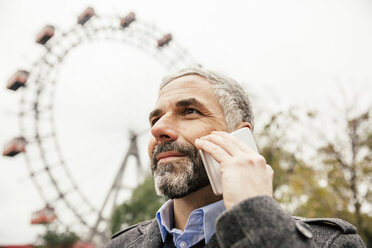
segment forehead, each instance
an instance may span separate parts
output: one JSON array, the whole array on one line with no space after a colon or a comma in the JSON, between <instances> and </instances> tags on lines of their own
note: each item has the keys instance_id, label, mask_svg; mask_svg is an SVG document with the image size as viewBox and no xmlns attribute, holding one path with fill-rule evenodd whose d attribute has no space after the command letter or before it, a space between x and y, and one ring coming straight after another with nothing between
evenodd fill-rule
<instances>
[{"instance_id":1,"label":"forehead","mask_svg":"<svg viewBox=\"0 0 372 248\"><path fill-rule=\"evenodd\" d=\"M211 83L204 78L200 76L194 75L188 75L176 79L170 82L160 90L156 106L157 105L166 103L164 101L168 102L174 100L179 100L183 98L195 98L202 102L207 103L210 105L211 103L219 105L217 100L215 96L215 91Z\"/></svg>"}]
</instances>

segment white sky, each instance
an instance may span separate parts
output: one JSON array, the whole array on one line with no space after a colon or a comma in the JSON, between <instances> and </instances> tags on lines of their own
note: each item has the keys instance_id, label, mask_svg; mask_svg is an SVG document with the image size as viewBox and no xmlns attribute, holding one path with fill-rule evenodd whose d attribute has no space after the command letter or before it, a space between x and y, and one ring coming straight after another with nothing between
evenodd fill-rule
<instances>
[{"instance_id":1,"label":"white sky","mask_svg":"<svg viewBox=\"0 0 372 248\"><path fill-rule=\"evenodd\" d=\"M136 12L138 19L153 24L166 33L171 32L175 40L189 51L192 57L207 68L221 71L244 83L252 93L261 97L256 105L266 105L267 109L293 105L324 108L325 99L333 96L337 81L343 82L347 91L363 92L361 97L367 98L371 95L372 69L372 3L367 0L332 0L234 1L198 0L180 1L163 0L155 1L52 1L0 0L0 80L4 87L0 87L0 146L19 133L17 113L20 92L10 92L4 88L10 75L18 68L30 68L31 64L38 59L42 48L34 43L35 36L45 24L53 24L57 29L68 30L76 21L76 17L88 6L94 7L97 13L109 15L124 15L130 11ZM156 88L165 71L158 63L147 55L122 44L113 42L84 44L69 54L64 63L58 83L55 100L58 137L70 168L83 190L95 204L99 206L128 144L125 138L130 127L138 131L147 127L147 114L156 98ZM41 208L43 204L27 174L24 160L20 155L12 159L0 157L0 244L31 243L43 229L29 225L31 212ZM146 164L146 136L140 139L142 162ZM77 148L76 143L84 145L82 149Z\"/></svg>"}]
</instances>

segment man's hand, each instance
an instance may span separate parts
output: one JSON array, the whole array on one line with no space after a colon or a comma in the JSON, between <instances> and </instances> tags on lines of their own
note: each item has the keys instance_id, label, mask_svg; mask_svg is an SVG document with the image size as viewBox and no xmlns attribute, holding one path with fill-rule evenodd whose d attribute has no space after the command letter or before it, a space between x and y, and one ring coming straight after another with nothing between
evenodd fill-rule
<instances>
[{"instance_id":1,"label":"man's hand","mask_svg":"<svg viewBox=\"0 0 372 248\"><path fill-rule=\"evenodd\" d=\"M226 208L229 209L236 204L246 199L257 196L264 195L272 197L273 188L272 184L273 176L273 171L271 167L267 165L265 159L260 155L256 153L246 144L237 138L225 132L219 131L213 131L211 134L200 138L195 141L197 148L208 152L220 165L221 175L222 179L223 197Z\"/></svg>"}]
</instances>

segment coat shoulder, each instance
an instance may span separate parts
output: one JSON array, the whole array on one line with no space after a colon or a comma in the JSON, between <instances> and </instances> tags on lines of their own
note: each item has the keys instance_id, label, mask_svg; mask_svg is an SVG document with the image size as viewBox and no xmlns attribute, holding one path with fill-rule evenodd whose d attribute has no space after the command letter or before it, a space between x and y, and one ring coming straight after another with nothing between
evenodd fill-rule
<instances>
[{"instance_id":1,"label":"coat shoulder","mask_svg":"<svg viewBox=\"0 0 372 248\"><path fill-rule=\"evenodd\" d=\"M314 240L318 247L353 247L357 248L365 246L361 238L357 233L356 227L350 223L341 219L333 218L312 218L294 217L297 223L297 224L301 224L306 226L311 233L311 236ZM301 228L299 231L302 232Z\"/></svg>"},{"instance_id":2,"label":"coat shoulder","mask_svg":"<svg viewBox=\"0 0 372 248\"><path fill-rule=\"evenodd\" d=\"M302 221L307 224L313 227L315 227L319 226L331 228L339 231L344 234L356 234L357 230L355 226L348 222L344 220L336 218L311 218L297 217L298 216L294 217L297 221Z\"/></svg>"},{"instance_id":3,"label":"coat shoulder","mask_svg":"<svg viewBox=\"0 0 372 248\"><path fill-rule=\"evenodd\" d=\"M155 220L146 220L148 221L144 221L137 224L124 229L112 235L110 240L106 247L107 248L126 247L125 245L129 244L132 241L134 241L143 234L143 230L153 222Z\"/></svg>"}]
</instances>

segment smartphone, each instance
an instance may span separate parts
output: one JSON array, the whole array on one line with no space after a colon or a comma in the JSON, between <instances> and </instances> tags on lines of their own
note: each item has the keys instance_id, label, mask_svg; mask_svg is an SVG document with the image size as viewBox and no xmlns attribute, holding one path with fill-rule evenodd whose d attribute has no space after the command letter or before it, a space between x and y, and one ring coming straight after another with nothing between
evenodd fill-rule
<instances>
[{"instance_id":1,"label":"smartphone","mask_svg":"<svg viewBox=\"0 0 372 248\"><path fill-rule=\"evenodd\" d=\"M202 150L199 150L201 157L207 173L211 186L215 195L221 195L222 193L222 183L219 163L208 153ZM244 127L233 132L230 134L240 139L248 145L254 152L258 153L258 150L256 145L252 134L249 128L245 127Z\"/></svg>"}]
</instances>

